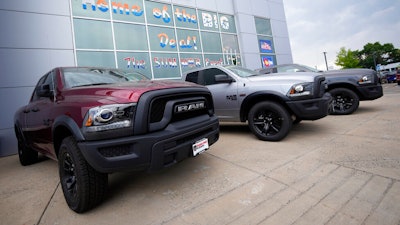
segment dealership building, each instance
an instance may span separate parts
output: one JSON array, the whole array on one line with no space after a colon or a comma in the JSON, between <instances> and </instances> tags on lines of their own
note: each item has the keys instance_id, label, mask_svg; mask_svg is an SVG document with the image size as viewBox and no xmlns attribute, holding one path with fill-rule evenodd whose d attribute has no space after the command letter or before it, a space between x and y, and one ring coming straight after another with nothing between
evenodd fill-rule
<instances>
[{"instance_id":1,"label":"dealership building","mask_svg":"<svg viewBox=\"0 0 400 225\"><path fill-rule=\"evenodd\" d=\"M39 78L54 67L63 66L90 66L115 67L140 72L154 79L180 79L182 72L198 67L217 64L228 65L238 65L253 69L284 63L292 63L292 58L283 0L153 0L41 0L35 1L14 0L0 2L0 27L1 31L0 42L0 102L3 112L0 121L0 157L17 153L17 143L14 133L13 117L16 110L27 103Z\"/></svg>"}]
</instances>

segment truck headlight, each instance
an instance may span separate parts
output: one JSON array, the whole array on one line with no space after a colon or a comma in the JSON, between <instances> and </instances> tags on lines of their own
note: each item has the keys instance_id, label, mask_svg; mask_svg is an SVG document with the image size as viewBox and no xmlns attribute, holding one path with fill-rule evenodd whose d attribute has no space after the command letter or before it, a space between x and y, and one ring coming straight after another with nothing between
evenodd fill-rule
<instances>
[{"instance_id":1,"label":"truck headlight","mask_svg":"<svg viewBox=\"0 0 400 225\"><path fill-rule=\"evenodd\" d=\"M372 75L365 75L361 77L358 81L359 84L367 84L372 83Z\"/></svg>"},{"instance_id":2,"label":"truck headlight","mask_svg":"<svg viewBox=\"0 0 400 225\"><path fill-rule=\"evenodd\" d=\"M96 132L117 129L130 127L132 126L132 122L134 111L136 104L135 103L131 104L119 104L107 105L91 108L86 115L83 124L84 129L85 127L86 132Z\"/></svg>"},{"instance_id":3,"label":"truck headlight","mask_svg":"<svg viewBox=\"0 0 400 225\"><path fill-rule=\"evenodd\" d=\"M287 95L290 97L294 97L303 96L312 95L313 83L302 83L300 84L296 84L291 87Z\"/></svg>"}]
</instances>

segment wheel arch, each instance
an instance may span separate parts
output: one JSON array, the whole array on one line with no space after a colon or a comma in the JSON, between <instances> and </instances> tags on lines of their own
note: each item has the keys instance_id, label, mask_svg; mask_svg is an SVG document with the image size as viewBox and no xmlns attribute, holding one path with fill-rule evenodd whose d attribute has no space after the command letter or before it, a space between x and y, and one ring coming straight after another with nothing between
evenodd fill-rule
<instances>
[{"instance_id":1,"label":"wheel arch","mask_svg":"<svg viewBox=\"0 0 400 225\"><path fill-rule=\"evenodd\" d=\"M14 123L14 132L17 139L19 137L16 135L20 135L23 137L21 138L25 138L23 136L23 133L21 129L21 125L20 125L19 121L16 120Z\"/></svg>"},{"instance_id":2,"label":"wheel arch","mask_svg":"<svg viewBox=\"0 0 400 225\"><path fill-rule=\"evenodd\" d=\"M260 102L265 101L270 101L275 102L282 105L290 114L294 114L293 113L287 105L286 103L289 99L285 96L278 92L270 91L258 91L260 92L255 92L247 96L243 101L240 108L240 118L241 122L243 122L247 121L248 114L251 108L251 107Z\"/></svg>"},{"instance_id":3,"label":"wheel arch","mask_svg":"<svg viewBox=\"0 0 400 225\"><path fill-rule=\"evenodd\" d=\"M334 89L339 88L343 88L348 89L352 91L360 98L361 98L361 94L358 90L353 84L345 83L333 83L335 84L328 85L328 89L326 91L328 92Z\"/></svg>"},{"instance_id":4,"label":"wheel arch","mask_svg":"<svg viewBox=\"0 0 400 225\"><path fill-rule=\"evenodd\" d=\"M58 157L59 149L62 142L64 138L69 136L73 136L77 142L85 140L85 139L79 127L72 118L71 118L67 116L63 115L59 117L54 121L52 133L53 137L54 150L57 157Z\"/></svg>"}]
</instances>

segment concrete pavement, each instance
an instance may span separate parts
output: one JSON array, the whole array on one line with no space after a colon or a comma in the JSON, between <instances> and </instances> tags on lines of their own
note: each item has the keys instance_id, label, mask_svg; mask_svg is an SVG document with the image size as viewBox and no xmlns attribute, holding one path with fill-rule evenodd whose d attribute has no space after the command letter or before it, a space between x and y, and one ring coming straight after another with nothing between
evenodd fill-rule
<instances>
[{"instance_id":1,"label":"concrete pavement","mask_svg":"<svg viewBox=\"0 0 400 225\"><path fill-rule=\"evenodd\" d=\"M394 84L384 84L384 97L373 101L361 102L360 107L356 113L346 116L331 116L315 121L304 121L294 127L291 133L281 142L263 142L256 139L250 132L246 125L236 124L221 124L221 139L205 153L185 161L171 168L153 174L141 173L118 173L109 176L109 194L106 200L98 207L84 214L77 214L70 210L64 200L59 182L56 162L44 158L42 162L26 167L20 166L17 155L0 158L0 224L202 224L386 224L400 224L400 150L399 146L400 122L400 87Z\"/></svg>"}]
</instances>

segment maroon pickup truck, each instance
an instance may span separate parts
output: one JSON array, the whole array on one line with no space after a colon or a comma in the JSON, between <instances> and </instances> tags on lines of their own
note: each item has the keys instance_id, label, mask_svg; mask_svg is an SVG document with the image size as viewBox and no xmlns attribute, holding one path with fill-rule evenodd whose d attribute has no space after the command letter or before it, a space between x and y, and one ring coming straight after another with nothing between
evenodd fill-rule
<instances>
[{"instance_id":1,"label":"maroon pickup truck","mask_svg":"<svg viewBox=\"0 0 400 225\"><path fill-rule=\"evenodd\" d=\"M14 118L20 163L25 166L34 163L38 160L38 153L58 161L60 181L67 204L74 211L80 213L88 210L101 203L106 194L108 183L108 173L132 170L140 170L155 171L172 165L186 158L195 156L207 149L219 139L219 123L214 111L212 96L207 88L192 83L177 81L153 81L140 74L113 69L77 67L54 68L41 78L35 88L28 105L21 107L16 113Z\"/></svg>"}]
</instances>

